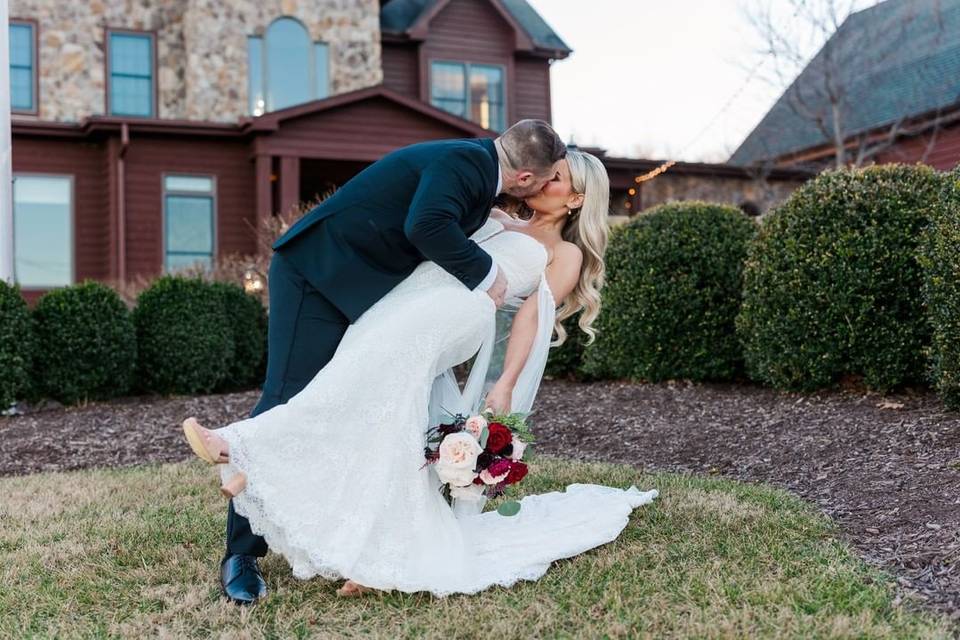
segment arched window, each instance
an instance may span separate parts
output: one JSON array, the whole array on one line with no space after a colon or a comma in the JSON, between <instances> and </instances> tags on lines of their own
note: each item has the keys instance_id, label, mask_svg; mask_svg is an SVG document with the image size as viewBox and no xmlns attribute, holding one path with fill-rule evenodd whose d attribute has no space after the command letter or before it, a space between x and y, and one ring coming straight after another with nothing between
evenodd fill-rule
<instances>
[{"instance_id":1,"label":"arched window","mask_svg":"<svg viewBox=\"0 0 960 640\"><path fill-rule=\"evenodd\" d=\"M267 29L264 37L253 36L248 39L248 53L250 112L255 116L329 95L327 45L323 43L312 43L304 25L294 18L283 17L274 21Z\"/></svg>"}]
</instances>

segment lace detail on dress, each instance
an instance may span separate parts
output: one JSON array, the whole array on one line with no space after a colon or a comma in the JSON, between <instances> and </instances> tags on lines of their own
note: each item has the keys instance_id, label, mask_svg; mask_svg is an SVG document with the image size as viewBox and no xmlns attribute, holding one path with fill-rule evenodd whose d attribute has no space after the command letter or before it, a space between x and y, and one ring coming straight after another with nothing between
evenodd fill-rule
<instances>
[{"instance_id":1,"label":"lace detail on dress","mask_svg":"<svg viewBox=\"0 0 960 640\"><path fill-rule=\"evenodd\" d=\"M235 510L249 519L253 531L265 538L271 549L287 558L296 577L350 578L369 587L436 594L469 593L543 575L550 563L612 540L623 529L633 508L653 499L654 494L586 486L524 499L521 515L509 519L490 512L458 520L440 494L435 472L421 469L432 386L437 376L474 355L493 328L495 306L485 291L471 291L434 263L423 263L404 281L372 307L348 329L333 359L303 390L283 405L218 430L231 446L231 463L219 466L224 482L240 469L247 475L247 489L234 499ZM539 287L547 259L545 247L528 235L506 231L499 222L491 219L473 236L494 258L507 275L509 296L525 297Z\"/></svg>"}]
</instances>

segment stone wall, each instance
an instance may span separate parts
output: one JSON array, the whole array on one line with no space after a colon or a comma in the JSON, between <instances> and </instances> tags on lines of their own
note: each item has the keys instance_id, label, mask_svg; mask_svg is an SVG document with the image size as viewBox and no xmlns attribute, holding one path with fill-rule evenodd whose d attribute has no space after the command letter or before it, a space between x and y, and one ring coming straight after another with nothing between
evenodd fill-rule
<instances>
[{"instance_id":1,"label":"stone wall","mask_svg":"<svg viewBox=\"0 0 960 640\"><path fill-rule=\"evenodd\" d=\"M106 91L105 39L107 28L155 31L157 40L158 117L165 118L229 122L247 114L247 35L261 35L273 20L284 15L297 18L305 24L313 40L330 44L331 92L337 94L377 84L382 80L378 0L10 0L10 17L35 20L39 25L39 119L55 121L78 121L89 115L105 113Z\"/></svg>"},{"instance_id":2,"label":"stone wall","mask_svg":"<svg viewBox=\"0 0 960 640\"><path fill-rule=\"evenodd\" d=\"M663 203L684 200L702 200L710 202L725 203L740 206L746 202L752 202L762 214L784 201L797 188L801 185L802 181L746 179L697 175L671 174L669 171L643 184L642 189L642 204L643 210Z\"/></svg>"},{"instance_id":3,"label":"stone wall","mask_svg":"<svg viewBox=\"0 0 960 640\"><path fill-rule=\"evenodd\" d=\"M762 215L788 198L804 182L800 180L768 180L683 174L675 173L671 174L669 171L643 184L641 191L641 205L643 211L661 204L686 200L701 200L741 206L745 203L752 203ZM620 215L634 215L636 212L626 208L623 203L630 199L625 191L619 190L614 192L611 202L612 213Z\"/></svg>"}]
</instances>

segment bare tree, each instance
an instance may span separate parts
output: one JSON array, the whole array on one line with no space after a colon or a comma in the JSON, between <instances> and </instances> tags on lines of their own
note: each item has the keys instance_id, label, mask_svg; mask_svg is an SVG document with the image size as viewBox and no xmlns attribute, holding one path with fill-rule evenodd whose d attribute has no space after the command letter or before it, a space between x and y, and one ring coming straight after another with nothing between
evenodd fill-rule
<instances>
[{"instance_id":1,"label":"bare tree","mask_svg":"<svg viewBox=\"0 0 960 640\"><path fill-rule=\"evenodd\" d=\"M911 105L908 97L899 99L893 110L898 116L895 121L884 124L882 129L872 128L865 130L851 117L869 86L905 46L935 46L943 31L938 0L915 2L889 0L898 4L884 14L885 19L849 19L863 4L862 0L755 0L746 10L747 19L761 39L764 74L757 74L784 90L782 101L801 122L814 128L833 148L834 164L838 167L849 165L861 166L897 142L902 136L926 133L934 138L941 122L939 113L932 119L908 126L908 117L916 114L916 105ZM819 51L809 60L810 52L819 46ZM932 8L934 29L929 29ZM921 67L917 73L929 72Z\"/></svg>"}]
</instances>

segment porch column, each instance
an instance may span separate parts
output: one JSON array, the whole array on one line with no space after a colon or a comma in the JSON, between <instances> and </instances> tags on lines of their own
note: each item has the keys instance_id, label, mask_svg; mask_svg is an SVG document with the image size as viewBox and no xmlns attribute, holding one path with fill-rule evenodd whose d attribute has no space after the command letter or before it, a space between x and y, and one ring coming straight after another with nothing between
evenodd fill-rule
<instances>
[{"instance_id":1,"label":"porch column","mask_svg":"<svg viewBox=\"0 0 960 640\"><path fill-rule=\"evenodd\" d=\"M259 154L255 156L255 196L256 218L257 253L269 253L268 249L270 244L267 231L267 226L272 215L272 156Z\"/></svg>"},{"instance_id":2,"label":"porch column","mask_svg":"<svg viewBox=\"0 0 960 640\"><path fill-rule=\"evenodd\" d=\"M13 227L12 210L12 152L9 82L8 5L7 0L0 0L0 279L12 283L14 279Z\"/></svg>"},{"instance_id":3,"label":"porch column","mask_svg":"<svg viewBox=\"0 0 960 640\"><path fill-rule=\"evenodd\" d=\"M300 185L300 157L295 157L283 156L280 160L280 202L279 213L286 215L299 203Z\"/></svg>"}]
</instances>

